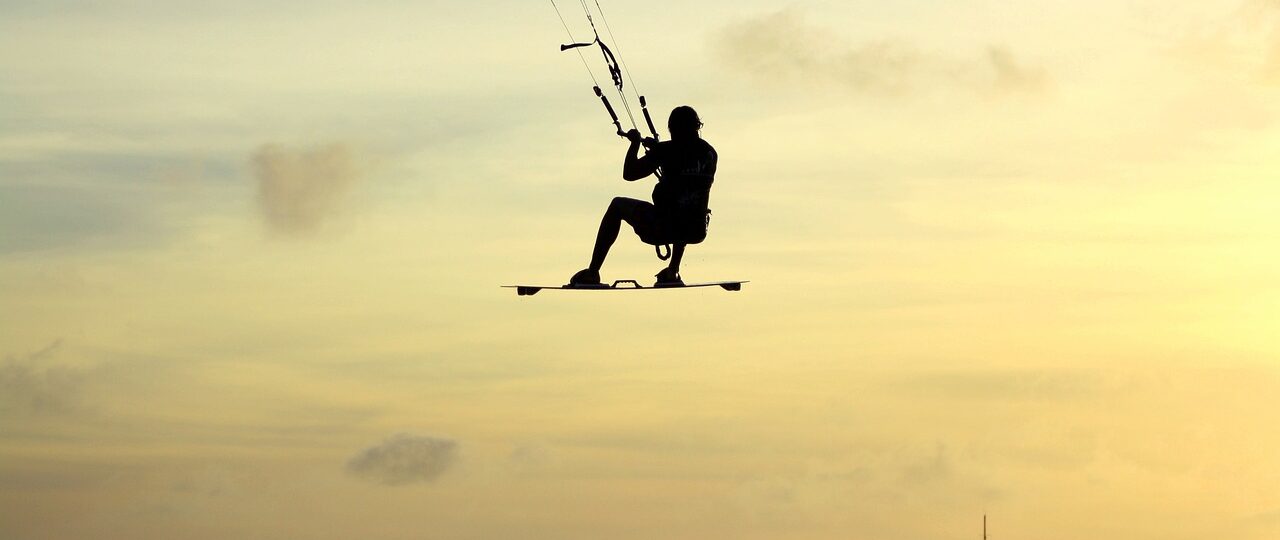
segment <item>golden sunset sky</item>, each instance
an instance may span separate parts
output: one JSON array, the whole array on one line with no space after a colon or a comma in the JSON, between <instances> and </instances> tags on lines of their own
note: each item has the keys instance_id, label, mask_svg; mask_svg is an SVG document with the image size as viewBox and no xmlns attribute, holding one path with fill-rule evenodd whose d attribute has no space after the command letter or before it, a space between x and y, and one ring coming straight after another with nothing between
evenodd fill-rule
<instances>
[{"instance_id":1,"label":"golden sunset sky","mask_svg":"<svg viewBox=\"0 0 1280 540\"><path fill-rule=\"evenodd\" d=\"M686 255L685 281L751 279L743 291L559 292L521 298L499 284L558 284L586 265L599 217L612 196L647 198L653 183L620 180L625 143L615 136L578 57L557 50L568 39L548 1L0 1L0 539L978 539L987 513L993 539L1280 539L1280 3L1275 0L639 2L601 1L623 58L661 123L674 105L694 105L720 158L709 239ZM603 272L605 279L649 279L663 264L625 228ZM561 0L560 8L578 38L589 35L581 4ZM598 78L606 77L597 51L586 51Z\"/></svg>"}]
</instances>

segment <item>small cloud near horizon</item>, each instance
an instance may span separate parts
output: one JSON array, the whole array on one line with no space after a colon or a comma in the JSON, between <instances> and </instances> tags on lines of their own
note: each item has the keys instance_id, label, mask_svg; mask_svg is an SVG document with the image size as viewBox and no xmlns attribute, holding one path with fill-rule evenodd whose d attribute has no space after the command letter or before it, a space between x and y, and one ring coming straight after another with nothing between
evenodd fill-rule
<instances>
[{"instance_id":1,"label":"small cloud near horizon","mask_svg":"<svg viewBox=\"0 0 1280 540\"><path fill-rule=\"evenodd\" d=\"M378 444L362 451L348 461L346 468L349 473L369 481L391 486L407 485L413 483L428 483L434 481L452 466L457 457L457 442L451 439L402 433L393 436Z\"/></svg>"}]
</instances>

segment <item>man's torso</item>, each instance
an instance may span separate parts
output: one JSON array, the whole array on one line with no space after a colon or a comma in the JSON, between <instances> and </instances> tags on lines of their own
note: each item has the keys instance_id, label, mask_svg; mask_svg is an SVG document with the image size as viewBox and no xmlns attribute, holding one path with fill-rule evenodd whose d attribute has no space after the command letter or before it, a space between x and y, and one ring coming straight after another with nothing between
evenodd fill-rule
<instances>
[{"instance_id":1,"label":"man's torso","mask_svg":"<svg viewBox=\"0 0 1280 540\"><path fill-rule=\"evenodd\" d=\"M691 214L701 214L705 212L709 199L709 193L717 167L717 154L712 146L700 138L662 142L654 149L660 174L660 179L653 192L654 205L664 213Z\"/></svg>"}]
</instances>

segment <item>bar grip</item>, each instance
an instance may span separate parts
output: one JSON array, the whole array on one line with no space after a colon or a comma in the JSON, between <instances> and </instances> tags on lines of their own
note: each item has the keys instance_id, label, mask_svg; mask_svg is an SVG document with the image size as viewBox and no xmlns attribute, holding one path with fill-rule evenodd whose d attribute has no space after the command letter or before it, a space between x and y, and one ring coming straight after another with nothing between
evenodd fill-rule
<instances>
[{"instance_id":1,"label":"bar grip","mask_svg":"<svg viewBox=\"0 0 1280 540\"><path fill-rule=\"evenodd\" d=\"M593 88L596 95L600 98L612 120L613 123L619 136L626 136L622 129L617 114L609 102L606 96L604 95L599 86L594 86Z\"/></svg>"},{"instance_id":2,"label":"bar grip","mask_svg":"<svg viewBox=\"0 0 1280 540\"><path fill-rule=\"evenodd\" d=\"M656 129L647 107L647 102L645 96L639 96L639 102L641 106L643 115L647 125L651 132L655 141L661 139Z\"/></svg>"}]
</instances>

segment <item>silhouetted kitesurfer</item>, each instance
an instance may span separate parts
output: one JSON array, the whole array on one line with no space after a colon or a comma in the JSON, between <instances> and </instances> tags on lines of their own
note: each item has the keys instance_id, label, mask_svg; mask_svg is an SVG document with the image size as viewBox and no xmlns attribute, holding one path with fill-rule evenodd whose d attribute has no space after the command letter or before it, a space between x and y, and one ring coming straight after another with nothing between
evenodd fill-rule
<instances>
[{"instance_id":1,"label":"silhouetted kitesurfer","mask_svg":"<svg viewBox=\"0 0 1280 540\"><path fill-rule=\"evenodd\" d=\"M700 243L705 239L710 218L709 195L717 165L717 154L714 148L700 137L701 121L695 109L682 105L671 112L668 123L671 140L660 142L643 138L638 130L633 129L624 134L630 142L623 168L623 180L634 181L656 174L658 181L652 193L653 203L625 197L614 197L605 213L600 225L589 267L572 276L569 286L595 286L601 283L599 271L619 233L621 223L626 221L644 243L659 246L669 246L669 264L656 275L656 287L682 285L679 268L687 244ZM643 157L638 155L642 143L648 150Z\"/></svg>"}]
</instances>

